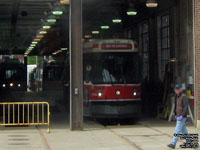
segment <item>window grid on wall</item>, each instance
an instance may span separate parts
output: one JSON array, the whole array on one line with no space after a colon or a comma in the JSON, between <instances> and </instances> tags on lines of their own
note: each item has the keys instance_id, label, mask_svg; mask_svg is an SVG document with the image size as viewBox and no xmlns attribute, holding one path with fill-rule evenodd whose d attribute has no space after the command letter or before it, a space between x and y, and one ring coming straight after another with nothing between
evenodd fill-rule
<instances>
[{"instance_id":1,"label":"window grid on wall","mask_svg":"<svg viewBox=\"0 0 200 150\"><path fill-rule=\"evenodd\" d=\"M143 69L142 71L143 79L147 77L149 74L149 28L148 23L143 23L142 25L141 23L140 36L140 41L142 54L143 60Z\"/></svg>"},{"instance_id":2,"label":"window grid on wall","mask_svg":"<svg viewBox=\"0 0 200 150\"><path fill-rule=\"evenodd\" d=\"M161 16L161 30L160 28L161 32L161 68L162 76L164 77L165 72L165 68L168 62L169 62L170 56L170 43L169 28L169 15L165 15Z\"/></svg>"}]
</instances>

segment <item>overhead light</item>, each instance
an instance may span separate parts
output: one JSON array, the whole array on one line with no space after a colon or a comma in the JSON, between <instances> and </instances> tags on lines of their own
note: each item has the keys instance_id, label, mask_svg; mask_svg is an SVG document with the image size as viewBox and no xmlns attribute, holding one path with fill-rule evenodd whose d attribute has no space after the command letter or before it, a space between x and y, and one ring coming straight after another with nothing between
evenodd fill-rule
<instances>
[{"instance_id":1,"label":"overhead light","mask_svg":"<svg viewBox=\"0 0 200 150\"><path fill-rule=\"evenodd\" d=\"M170 62L176 62L178 60L176 58L172 58L171 57Z\"/></svg>"},{"instance_id":2,"label":"overhead light","mask_svg":"<svg viewBox=\"0 0 200 150\"><path fill-rule=\"evenodd\" d=\"M84 38L89 39L87 38L91 38L91 35L87 34L89 35L85 35Z\"/></svg>"},{"instance_id":3,"label":"overhead light","mask_svg":"<svg viewBox=\"0 0 200 150\"><path fill-rule=\"evenodd\" d=\"M120 19L113 19L112 22L115 23L121 23L122 20Z\"/></svg>"},{"instance_id":4,"label":"overhead light","mask_svg":"<svg viewBox=\"0 0 200 150\"><path fill-rule=\"evenodd\" d=\"M137 15L137 10L135 9L130 9L132 8L128 9L127 14L128 15Z\"/></svg>"},{"instance_id":5,"label":"overhead light","mask_svg":"<svg viewBox=\"0 0 200 150\"><path fill-rule=\"evenodd\" d=\"M48 32L46 31L41 31L38 33L42 34L46 34Z\"/></svg>"},{"instance_id":6,"label":"overhead light","mask_svg":"<svg viewBox=\"0 0 200 150\"><path fill-rule=\"evenodd\" d=\"M158 5L158 4L157 0L147 0L146 2L146 6L151 8L159 6Z\"/></svg>"},{"instance_id":7,"label":"overhead light","mask_svg":"<svg viewBox=\"0 0 200 150\"><path fill-rule=\"evenodd\" d=\"M58 17L54 16L56 15L51 15L47 18L47 22L53 24L57 21L56 19L60 18Z\"/></svg>"},{"instance_id":8,"label":"overhead light","mask_svg":"<svg viewBox=\"0 0 200 150\"><path fill-rule=\"evenodd\" d=\"M107 26L101 26L101 29L109 29L111 27Z\"/></svg>"},{"instance_id":9,"label":"overhead light","mask_svg":"<svg viewBox=\"0 0 200 150\"><path fill-rule=\"evenodd\" d=\"M30 46L28 49L29 50L31 50L35 47Z\"/></svg>"},{"instance_id":10,"label":"overhead light","mask_svg":"<svg viewBox=\"0 0 200 150\"><path fill-rule=\"evenodd\" d=\"M55 55L62 52L62 50L58 50L53 53L51 54Z\"/></svg>"},{"instance_id":11,"label":"overhead light","mask_svg":"<svg viewBox=\"0 0 200 150\"><path fill-rule=\"evenodd\" d=\"M26 54L27 53L28 55L31 51L32 50L27 50Z\"/></svg>"},{"instance_id":12,"label":"overhead light","mask_svg":"<svg viewBox=\"0 0 200 150\"><path fill-rule=\"evenodd\" d=\"M99 34L100 32L96 30L97 31L92 31L92 34Z\"/></svg>"},{"instance_id":13,"label":"overhead light","mask_svg":"<svg viewBox=\"0 0 200 150\"><path fill-rule=\"evenodd\" d=\"M28 48L28 51L32 51L34 49L32 48Z\"/></svg>"},{"instance_id":14,"label":"overhead light","mask_svg":"<svg viewBox=\"0 0 200 150\"><path fill-rule=\"evenodd\" d=\"M64 5L68 5L70 3L69 0L60 0L60 3Z\"/></svg>"},{"instance_id":15,"label":"overhead light","mask_svg":"<svg viewBox=\"0 0 200 150\"><path fill-rule=\"evenodd\" d=\"M63 5L60 5L62 4L58 1L53 4L53 9L50 10L52 10L52 14L56 16L58 15L62 15L64 10L65 9Z\"/></svg>"},{"instance_id":16,"label":"overhead light","mask_svg":"<svg viewBox=\"0 0 200 150\"><path fill-rule=\"evenodd\" d=\"M63 11L59 10L54 10L56 11L52 11L53 15L62 15L63 13Z\"/></svg>"},{"instance_id":17,"label":"overhead light","mask_svg":"<svg viewBox=\"0 0 200 150\"><path fill-rule=\"evenodd\" d=\"M34 44L35 44L39 43L36 41L31 42Z\"/></svg>"},{"instance_id":18,"label":"overhead light","mask_svg":"<svg viewBox=\"0 0 200 150\"><path fill-rule=\"evenodd\" d=\"M35 47L36 45L37 44L32 44L29 46Z\"/></svg>"},{"instance_id":19,"label":"overhead light","mask_svg":"<svg viewBox=\"0 0 200 150\"><path fill-rule=\"evenodd\" d=\"M38 35L35 37L39 38L43 38L45 36L43 35Z\"/></svg>"},{"instance_id":20,"label":"overhead light","mask_svg":"<svg viewBox=\"0 0 200 150\"><path fill-rule=\"evenodd\" d=\"M56 21L56 19L47 19L47 22L51 23L55 23Z\"/></svg>"},{"instance_id":21,"label":"overhead light","mask_svg":"<svg viewBox=\"0 0 200 150\"><path fill-rule=\"evenodd\" d=\"M135 8L135 4L132 2L130 2L129 5L129 7L127 11L127 15L133 15L131 16L136 15L137 15L137 10Z\"/></svg>"},{"instance_id":22,"label":"overhead light","mask_svg":"<svg viewBox=\"0 0 200 150\"><path fill-rule=\"evenodd\" d=\"M38 42L42 39L39 38L35 38L37 39L34 39L34 41Z\"/></svg>"},{"instance_id":23,"label":"overhead light","mask_svg":"<svg viewBox=\"0 0 200 150\"><path fill-rule=\"evenodd\" d=\"M68 48L61 48L62 51L68 50Z\"/></svg>"},{"instance_id":24,"label":"overhead light","mask_svg":"<svg viewBox=\"0 0 200 150\"><path fill-rule=\"evenodd\" d=\"M43 29L50 29L52 27L49 25L45 25L44 24Z\"/></svg>"}]
</instances>

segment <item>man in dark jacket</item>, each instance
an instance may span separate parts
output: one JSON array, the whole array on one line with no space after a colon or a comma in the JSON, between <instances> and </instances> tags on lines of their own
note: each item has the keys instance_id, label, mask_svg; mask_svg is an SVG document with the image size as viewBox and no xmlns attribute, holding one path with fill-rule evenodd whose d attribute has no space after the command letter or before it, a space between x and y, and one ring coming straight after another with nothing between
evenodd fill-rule
<instances>
[{"instance_id":1,"label":"man in dark jacket","mask_svg":"<svg viewBox=\"0 0 200 150\"><path fill-rule=\"evenodd\" d=\"M188 132L186 128L186 123L188 111L188 103L189 103L187 98L185 94L183 93L182 86L181 84L177 84L176 86L175 84L174 90L176 94L175 99L175 117L177 121L176 123L175 134L188 134ZM178 140L178 137L176 136L174 136L172 141L170 145L169 143L167 146L174 149Z\"/></svg>"}]
</instances>

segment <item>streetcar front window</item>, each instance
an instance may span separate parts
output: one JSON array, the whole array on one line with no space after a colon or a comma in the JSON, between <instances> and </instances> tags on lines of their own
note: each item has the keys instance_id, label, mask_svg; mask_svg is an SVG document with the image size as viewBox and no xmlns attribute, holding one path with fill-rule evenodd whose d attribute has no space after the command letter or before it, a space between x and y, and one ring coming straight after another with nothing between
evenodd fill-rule
<instances>
[{"instance_id":1,"label":"streetcar front window","mask_svg":"<svg viewBox=\"0 0 200 150\"><path fill-rule=\"evenodd\" d=\"M139 59L137 54L135 53L90 53L84 55L84 81L89 82L91 82L95 84L130 84L139 83Z\"/></svg>"},{"instance_id":2,"label":"streetcar front window","mask_svg":"<svg viewBox=\"0 0 200 150\"><path fill-rule=\"evenodd\" d=\"M13 68L7 68L5 69L1 69L1 80L6 80L19 81L23 81L25 79L24 74L24 70L20 68L15 68L17 69Z\"/></svg>"}]
</instances>

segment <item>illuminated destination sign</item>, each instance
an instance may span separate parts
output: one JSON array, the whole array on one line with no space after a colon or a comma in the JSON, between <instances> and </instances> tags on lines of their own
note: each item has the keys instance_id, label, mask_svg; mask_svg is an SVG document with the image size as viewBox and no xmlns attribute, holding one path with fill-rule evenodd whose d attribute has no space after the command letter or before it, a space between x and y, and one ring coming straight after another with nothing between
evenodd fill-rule
<instances>
[{"instance_id":1,"label":"illuminated destination sign","mask_svg":"<svg viewBox=\"0 0 200 150\"><path fill-rule=\"evenodd\" d=\"M132 44L116 43L105 43L107 44L102 44L101 48L104 49L116 49L114 50L119 49L132 49Z\"/></svg>"}]
</instances>

